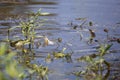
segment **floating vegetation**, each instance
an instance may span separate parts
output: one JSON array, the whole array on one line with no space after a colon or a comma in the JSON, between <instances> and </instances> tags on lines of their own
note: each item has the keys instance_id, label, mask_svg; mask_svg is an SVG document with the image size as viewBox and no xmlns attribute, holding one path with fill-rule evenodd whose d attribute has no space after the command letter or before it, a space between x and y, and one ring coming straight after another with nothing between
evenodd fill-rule
<instances>
[{"instance_id":1,"label":"floating vegetation","mask_svg":"<svg viewBox=\"0 0 120 80\"><path fill-rule=\"evenodd\" d=\"M105 27L104 32L108 33L107 34L107 39L109 39L109 33L108 35L109 30L106 28Z\"/></svg>"},{"instance_id":2,"label":"floating vegetation","mask_svg":"<svg viewBox=\"0 0 120 80\"><path fill-rule=\"evenodd\" d=\"M107 30L105 27L104 32L108 33L108 28Z\"/></svg>"},{"instance_id":3,"label":"floating vegetation","mask_svg":"<svg viewBox=\"0 0 120 80\"><path fill-rule=\"evenodd\" d=\"M53 55L54 59L61 59L59 58L65 59L65 61L69 63L72 62L72 57L71 59L72 54L70 53L58 52L53 52Z\"/></svg>"},{"instance_id":4,"label":"floating vegetation","mask_svg":"<svg viewBox=\"0 0 120 80\"><path fill-rule=\"evenodd\" d=\"M90 40L89 38L90 41L88 42L92 43L93 40L96 36L95 32L93 30L89 29L90 35Z\"/></svg>"},{"instance_id":5,"label":"floating vegetation","mask_svg":"<svg viewBox=\"0 0 120 80\"><path fill-rule=\"evenodd\" d=\"M93 22L90 21L89 24L89 26L93 26Z\"/></svg>"},{"instance_id":6,"label":"floating vegetation","mask_svg":"<svg viewBox=\"0 0 120 80\"><path fill-rule=\"evenodd\" d=\"M69 63L72 62L72 57L71 59L72 54L71 53L67 53L63 52L67 49L66 48L62 48L64 49L60 52L53 52L51 55L49 52L45 59L45 61L49 63L57 59L62 59Z\"/></svg>"},{"instance_id":7,"label":"floating vegetation","mask_svg":"<svg viewBox=\"0 0 120 80\"><path fill-rule=\"evenodd\" d=\"M30 64L31 68L37 75L40 80L48 80L48 76L47 78L48 72L49 70L47 69L49 68L42 65L39 66L35 64Z\"/></svg>"},{"instance_id":8,"label":"floating vegetation","mask_svg":"<svg viewBox=\"0 0 120 80\"><path fill-rule=\"evenodd\" d=\"M69 22L71 23L67 24L73 27L73 29L77 29L78 28L83 29L83 27L87 21L87 18L77 18L74 20L79 21L80 21L79 24L75 24L74 22Z\"/></svg>"},{"instance_id":9,"label":"floating vegetation","mask_svg":"<svg viewBox=\"0 0 120 80\"><path fill-rule=\"evenodd\" d=\"M53 52L53 55L55 59L64 58L65 56L65 54L61 52Z\"/></svg>"},{"instance_id":10,"label":"floating vegetation","mask_svg":"<svg viewBox=\"0 0 120 80\"><path fill-rule=\"evenodd\" d=\"M86 20L88 18L77 18L74 20Z\"/></svg>"},{"instance_id":11,"label":"floating vegetation","mask_svg":"<svg viewBox=\"0 0 120 80\"><path fill-rule=\"evenodd\" d=\"M52 56L48 53L47 57L45 59L46 62L49 63L53 61L53 60Z\"/></svg>"},{"instance_id":12,"label":"floating vegetation","mask_svg":"<svg viewBox=\"0 0 120 80\"><path fill-rule=\"evenodd\" d=\"M119 39L118 37L117 42L120 43L120 38Z\"/></svg>"}]
</instances>

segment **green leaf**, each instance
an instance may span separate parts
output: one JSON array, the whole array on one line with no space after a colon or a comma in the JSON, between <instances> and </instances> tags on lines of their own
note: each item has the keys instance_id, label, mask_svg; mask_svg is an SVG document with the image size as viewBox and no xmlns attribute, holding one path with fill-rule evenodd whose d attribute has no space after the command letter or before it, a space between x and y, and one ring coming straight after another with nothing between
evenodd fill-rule
<instances>
[{"instance_id":1,"label":"green leaf","mask_svg":"<svg viewBox=\"0 0 120 80\"><path fill-rule=\"evenodd\" d=\"M17 28L21 28L21 26L15 26L11 28L8 30L13 30Z\"/></svg>"},{"instance_id":2,"label":"green leaf","mask_svg":"<svg viewBox=\"0 0 120 80\"><path fill-rule=\"evenodd\" d=\"M111 47L113 44L108 44L104 46L101 46L100 51L101 49L101 54L99 55L104 56Z\"/></svg>"},{"instance_id":3,"label":"green leaf","mask_svg":"<svg viewBox=\"0 0 120 80\"><path fill-rule=\"evenodd\" d=\"M6 70L7 74L11 76L13 78L17 78L19 75L19 73L17 69L16 68L17 63L15 61L11 63L6 66Z\"/></svg>"},{"instance_id":4,"label":"green leaf","mask_svg":"<svg viewBox=\"0 0 120 80\"><path fill-rule=\"evenodd\" d=\"M55 58L61 58L65 57L65 54L64 54L60 52L59 53L55 53L53 54Z\"/></svg>"},{"instance_id":5,"label":"green leaf","mask_svg":"<svg viewBox=\"0 0 120 80\"><path fill-rule=\"evenodd\" d=\"M5 54L6 49L6 45L2 43L0 46L0 55L1 57L4 53Z\"/></svg>"},{"instance_id":6,"label":"green leaf","mask_svg":"<svg viewBox=\"0 0 120 80\"><path fill-rule=\"evenodd\" d=\"M108 44L105 49L105 53L106 52L110 49L113 44Z\"/></svg>"},{"instance_id":7,"label":"green leaf","mask_svg":"<svg viewBox=\"0 0 120 80\"><path fill-rule=\"evenodd\" d=\"M0 72L0 80L9 80L5 77L4 73Z\"/></svg>"}]
</instances>

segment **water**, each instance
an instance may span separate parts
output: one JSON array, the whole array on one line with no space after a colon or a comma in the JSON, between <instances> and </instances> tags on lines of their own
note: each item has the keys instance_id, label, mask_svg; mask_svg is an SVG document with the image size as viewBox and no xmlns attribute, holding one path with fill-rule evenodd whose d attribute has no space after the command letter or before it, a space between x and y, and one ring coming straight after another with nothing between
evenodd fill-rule
<instances>
[{"instance_id":1,"label":"water","mask_svg":"<svg viewBox=\"0 0 120 80\"><path fill-rule=\"evenodd\" d=\"M120 27L120 1L118 0L90 0L49 0L51 1L46 0L45 2L51 2L49 3L43 3L35 4L31 3L26 5L4 5L0 4L0 40L3 41L7 35L6 33L8 28L14 26L14 21L19 22L19 17L28 15L30 11L37 12L39 8L40 10L41 8L41 12L48 12L52 14L53 15L46 16L42 16L39 18L46 19L47 19L44 26L37 30L37 35L46 35L50 40L54 41L59 38L62 38L62 44L61 42L58 48L57 42L55 45L54 45L46 47L40 47L39 49L35 49L36 55L40 55L44 56L43 58L39 57L36 57L35 60L41 64L47 65L54 72L49 75L49 79L52 80L75 80L75 76L71 75L67 75L67 73L80 70L82 68L77 68L74 66L80 65L84 66L84 64L80 63L79 64L74 60L77 58L81 56L91 54L96 52L96 49L93 47L98 47L98 43L94 42L92 44L88 44L89 38L90 36L88 28L94 30L96 35L95 40L100 40L100 42L105 43L106 37L107 34L103 31L106 27L109 31L109 37L115 37L120 38L120 31L119 33ZM44 60L45 56L47 56L47 53L53 53L51 52L56 51L63 50L61 49L65 47L67 48L66 53L69 52L69 53L73 52L72 59L73 59L73 63L67 63L66 61L60 60L54 60L54 61L50 63L46 63ZM120 48L119 50L120 45L116 42L111 42L114 44L111 50L111 52L112 52L111 54L106 56L107 61L113 61L119 58L120 54ZM77 30L72 28L76 25L79 25L83 23L83 20L76 20L76 18L85 18L87 22L83 25L83 29L81 30L78 26ZM88 25L91 20L93 22L93 26ZM39 2L39 0L33 0L35 1L33 2ZM16 32L14 35L18 34L17 30ZM74 25L69 25L72 23ZM82 38L81 40L81 36L83 36ZM113 53L112 51L116 51L114 52ZM40 1L44 1L42 0L40 0ZM108 43L107 40L106 43Z\"/></svg>"}]
</instances>

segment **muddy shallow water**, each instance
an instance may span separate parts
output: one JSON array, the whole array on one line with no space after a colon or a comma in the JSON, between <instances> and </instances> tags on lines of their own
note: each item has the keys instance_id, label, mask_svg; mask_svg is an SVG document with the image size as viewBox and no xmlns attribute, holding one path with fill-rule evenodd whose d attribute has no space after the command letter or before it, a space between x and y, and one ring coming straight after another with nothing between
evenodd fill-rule
<instances>
[{"instance_id":1,"label":"muddy shallow water","mask_svg":"<svg viewBox=\"0 0 120 80\"><path fill-rule=\"evenodd\" d=\"M105 56L105 59L111 63L113 67L111 67L111 71L112 71L111 75L113 75L117 74L117 79L114 80L119 80L120 75L119 72L120 68L118 67L120 62L120 58L119 60L120 54L120 44L115 41L111 42L107 38L107 33L103 31L105 30L103 29L108 29L108 34L109 38L120 38L120 9L120 1L118 0L91 0L92 1L86 0L49 0L45 0L48 3L31 4L33 3L27 4L22 4L18 5L14 4L15 5L9 5L5 4L5 5L0 4L0 38L1 42L7 37L7 33L6 33L8 28L17 25L19 22L19 18L24 16L26 18L30 11L37 12L39 8L40 10L41 8L41 12L47 12L51 14L51 15L44 16L40 16L41 19L46 19L46 21L41 24L45 24L42 26L36 31L38 36L39 35L45 35L52 41L56 41L56 39L61 38L62 38L62 42L58 45L57 41L54 45L50 45L46 47L39 47L38 49L34 49L35 51L35 59L31 61L33 62L37 62L37 64L42 64L48 66L53 72L48 76L50 80L74 80L77 78L76 77L72 75L68 75L68 73L82 69L83 68L78 68L75 66L83 66L84 68L84 64L76 62L75 58L85 55L91 54L96 52L95 48L99 46L97 42L93 41L92 43L88 44L88 43L90 36L89 29L91 29L95 31L96 36L94 40L98 40L102 43L113 43L113 45L111 49L110 50L111 54ZM54 51L59 51L63 49L65 47L67 48L66 53L73 53L72 56L72 63L67 63L67 62L62 60L62 59L58 60L54 60L54 61L50 63L46 63L45 61L45 57L46 57L48 53L52 53ZM17 33L19 36L19 30L16 30L12 36L16 35ZM36 2L43 1L43 0L33 0ZM91 27L88 22L92 22L93 24ZM117 69L118 71L116 74L113 69ZM83 22L82 28L82 30L80 26ZM73 27L78 26L80 27L75 28ZM40 56L38 55L42 56L44 57L38 57Z\"/></svg>"}]
</instances>

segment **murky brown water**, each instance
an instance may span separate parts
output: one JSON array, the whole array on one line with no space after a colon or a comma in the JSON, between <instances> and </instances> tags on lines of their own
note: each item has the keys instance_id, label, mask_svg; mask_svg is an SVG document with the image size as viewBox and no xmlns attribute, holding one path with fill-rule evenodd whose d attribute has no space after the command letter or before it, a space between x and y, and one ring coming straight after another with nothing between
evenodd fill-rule
<instances>
[{"instance_id":1,"label":"murky brown water","mask_svg":"<svg viewBox=\"0 0 120 80\"><path fill-rule=\"evenodd\" d=\"M62 38L62 42L58 48L57 44L48 46L46 47L40 47L39 49L35 49L35 52L36 56L38 55L47 56L47 53L53 53L51 52L56 51L63 50L61 49L65 47L68 49L64 52L73 52L72 59L73 59L73 63L68 63L61 60L57 60L50 63L46 63L44 60L45 57L41 58L41 57L36 57L35 60L36 61L41 64L46 65L54 72L49 75L49 80L75 80L75 76L65 74L79 69L74 66L78 66L78 65L82 66L82 63L78 64L74 59L81 56L93 53L97 52L96 51L95 47L98 47L98 43L94 42L93 43L88 45L87 43L89 40L90 35L88 29L90 29L94 30L96 35L95 40L100 40L101 43L112 43L114 44L111 49L111 54L105 56L107 60L112 62L117 60L118 64L120 60L119 58L120 56L120 44L116 42L108 42L106 36L107 34L103 31L106 27L109 31L109 37L113 37L120 38L120 11L120 1L118 0L103 0L90 0L92 1L86 0L51 0L44 2L40 0L42 2L39 2L39 0L33 0L34 2L35 3L25 4L18 4L20 5L13 4L15 5L0 4L0 40L3 41L7 35L7 29L14 26L19 23L19 18L22 17L26 17L28 16L30 11L37 12L39 8L43 11L40 12L48 12L52 15L46 16L40 16L41 19L46 19L48 20L43 23L45 25L41 27L41 28L37 30L37 35L46 35L50 40L54 41L59 38ZM86 19L86 23L82 25L83 29L80 29L78 26L77 29L73 29L75 25L81 26L80 25L85 21L83 20L76 20L76 18L84 18ZM89 26L89 25L90 20L91 21L93 22L93 26ZM12 36L16 35L16 34L20 35L19 34L17 29L14 34ZM118 67L117 70L120 70ZM81 38L82 35L82 40ZM113 75L115 74L110 74Z\"/></svg>"}]
</instances>

